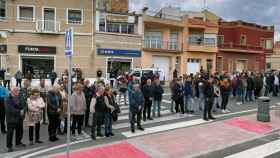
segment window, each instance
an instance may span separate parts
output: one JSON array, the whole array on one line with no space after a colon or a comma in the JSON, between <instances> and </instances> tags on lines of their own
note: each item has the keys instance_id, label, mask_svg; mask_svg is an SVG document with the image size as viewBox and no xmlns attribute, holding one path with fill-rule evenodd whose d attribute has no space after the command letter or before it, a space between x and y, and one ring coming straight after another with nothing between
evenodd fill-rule
<instances>
[{"instance_id":1,"label":"window","mask_svg":"<svg viewBox=\"0 0 280 158\"><path fill-rule=\"evenodd\" d=\"M223 57L222 56L218 56L217 59L217 72L222 73L223 69Z\"/></svg>"},{"instance_id":2,"label":"window","mask_svg":"<svg viewBox=\"0 0 280 158\"><path fill-rule=\"evenodd\" d=\"M266 63L266 67L267 69L271 69L271 63Z\"/></svg>"},{"instance_id":3,"label":"window","mask_svg":"<svg viewBox=\"0 0 280 158\"><path fill-rule=\"evenodd\" d=\"M172 50L177 50L178 48L178 32L171 32L170 34L169 49Z\"/></svg>"},{"instance_id":4,"label":"window","mask_svg":"<svg viewBox=\"0 0 280 158\"><path fill-rule=\"evenodd\" d=\"M246 40L246 35L241 35L240 40L240 45L244 45L242 46L246 45L247 41Z\"/></svg>"},{"instance_id":5,"label":"window","mask_svg":"<svg viewBox=\"0 0 280 158\"><path fill-rule=\"evenodd\" d=\"M105 17L105 15L103 14L101 14L99 20L99 31L104 32L106 31L105 27L106 28L105 20L106 22Z\"/></svg>"},{"instance_id":6,"label":"window","mask_svg":"<svg viewBox=\"0 0 280 158\"><path fill-rule=\"evenodd\" d=\"M272 49L273 47L272 40L271 39L267 39L266 41L265 39L265 48L268 49Z\"/></svg>"},{"instance_id":7,"label":"window","mask_svg":"<svg viewBox=\"0 0 280 158\"><path fill-rule=\"evenodd\" d=\"M204 36L202 35L190 35L189 38L189 44L202 45L204 41Z\"/></svg>"},{"instance_id":8,"label":"window","mask_svg":"<svg viewBox=\"0 0 280 158\"><path fill-rule=\"evenodd\" d=\"M35 21L35 7L33 6L27 6L23 5L25 6L18 6L18 10L17 14L18 12L17 19L19 21L25 21L29 22L28 21L32 22Z\"/></svg>"},{"instance_id":9,"label":"window","mask_svg":"<svg viewBox=\"0 0 280 158\"><path fill-rule=\"evenodd\" d=\"M145 47L148 48L157 48L161 49L163 46L163 41L162 32L146 32L145 35Z\"/></svg>"},{"instance_id":10,"label":"window","mask_svg":"<svg viewBox=\"0 0 280 158\"><path fill-rule=\"evenodd\" d=\"M218 35L218 45L220 45L224 44L224 35Z\"/></svg>"},{"instance_id":11,"label":"window","mask_svg":"<svg viewBox=\"0 0 280 158\"><path fill-rule=\"evenodd\" d=\"M0 0L0 20L5 20L7 15L6 16L7 10L7 6L6 2L7 4L6 0Z\"/></svg>"},{"instance_id":12,"label":"window","mask_svg":"<svg viewBox=\"0 0 280 158\"><path fill-rule=\"evenodd\" d=\"M83 22L83 11L80 9L67 9L67 23L70 24L82 24Z\"/></svg>"}]
</instances>

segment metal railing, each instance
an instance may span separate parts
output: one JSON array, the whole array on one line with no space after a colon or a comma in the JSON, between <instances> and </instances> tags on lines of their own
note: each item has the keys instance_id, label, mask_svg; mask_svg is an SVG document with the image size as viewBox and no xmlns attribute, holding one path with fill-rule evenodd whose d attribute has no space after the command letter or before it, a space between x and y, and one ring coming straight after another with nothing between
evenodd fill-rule
<instances>
[{"instance_id":1,"label":"metal railing","mask_svg":"<svg viewBox=\"0 0 280 158\"><path fill-rule=\"evenodd\" d=\"M225 43L217 45L220 47L218 48L231 49L236 49L247 50L260 51L264 50L264 48L260 46L256 46L250 45L246 44L248 45L243 45L234 43L230 42L232 43Z\"/></svg>"},{"instance_id":2,"label":"metal railing","mask_svg":"<svg viewBox=\"0 0 280 158\"><path fill-rule=\"evenodd\" d=\"M48 32L53 33L60 32L60 23L59 21L49 20L37 20L36 23L36 30L40 32Z\"/></svg>"},{"instance_id":3,"label":"metal railing","mask_svg":"<svg viewBox=\"0 0 280 158\"><path fill-rule=\"evenodd\" d=\"M217 47L216 39L215 38L211 38L197 37L189 37L188 44L190 45L205 46L213 47Z\"/></svg>"},{"instance_id":4,"label":"metal railing","mask_svg":"<svg viewBox=\"0 0 280 158\"><path fill-rule=\"evenodd\" d=\"M144 46L144 48L155 49L162 49L172 51L182 51L182 46L177 42L166 41L158 40L151 40L145 39L144 42L143 48Z\"/></svg>"},{"instance_id":5,"label":"metal railing","mask_svg":"<svg viewBox=\"0 0 280 158\"><path fill-rule=\"evenodd\" d=\"M134 24L124 23L107 23L106 26L102 25L104 26L99 26L99 30L102 32L118 33L127 34L133 34L137 33L135 31L135 27L134 29L135 25Z\"/></svg>"}]
</instances>

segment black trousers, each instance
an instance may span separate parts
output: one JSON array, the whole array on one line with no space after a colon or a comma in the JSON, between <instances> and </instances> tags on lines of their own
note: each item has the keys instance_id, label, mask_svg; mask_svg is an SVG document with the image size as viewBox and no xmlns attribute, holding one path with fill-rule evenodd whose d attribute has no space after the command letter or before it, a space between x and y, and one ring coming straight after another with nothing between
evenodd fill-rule
<instances>
[{"instance_id":1,"label":"black trousers","mask_svg":"<svg viewBox=\"0 0 280 158\"><path fill-rule=\"evenodd\" d=\"M16 79L16 86L21 88L22 79Z\"/></svg>"},{"instance_id":2,"label":"black trousers","mask_svg":"<svg viewBox=\"0 0 280 158\"><path fill-rule=\"evenodd\" d=\"M59 116L59 114L48 114L49 123L48 127L48 131L50 139L56 138L57 134L57 130L59 126L60 121Z\"/></svg>"},{"instance_id":3,"label":"black trousers","mask_svg":"<svg viewBox=\"0 0 280 158\"><path fill-rule=\"evenodd\" d=\"M5 109L4 105L0 105L0 121L1 131L3 134L6 130L5 119Z\"/></svg>"},{"instance_id":4,"label":"black trousers","mask_svg":"<svg viewBox=\"0 0 280 158\"><path fill-rule=\"evenodd\" d=\"M209 98L205 98L205 105L204 109L203 116L204 119L208 119L212 117L212 113L211 112L214 100L213 102L213 99Z\"/></svg>"},{"instance_id":5,"label":"black trousers","mask_svg":"<svg viewBox=\"0 0 280 158\"><path fill-rule=\"evenodd\" d=\"M175 107L176 113L182 112L180 113L184 114L184 98L183 97L179 97L179 98L175 100ZM180 111L179 109L180 107Z\"/></svg>"},{"instance_id":6,"label":"black trousers","mask_svg":"<svg viewBox=\"0 0 280 158\"><path fill-rule=\"evenodd\" d=\"M226 110L227 104L228 104L229 96L227 95L222 95L222 101L221 106L222 110Z\"/></svg>"},{"instance_id":7,"label":"black trousers","mask_svg":"<svg viewBox=\"0 0 280 158\"><path fill-rule=\"evenodd\" d=\"M89 119L90 109L90 103L88 104L87 102L87 105L85 113L85 126L88 126Z\"/></svg>"},{"instance_id":8,"label":"black trousers","mask_svg":"<svg viewBox=\"0 0 280 158\"><path fill-rule=\"evenodd\" d=\"M73 136L75 133L76 128L78 130L78 134L81 134L82 130L82 127L84 119L84 115L73 115L72 125L71 129Z\"/></svg>"},{"instance_id":9,"label":"black trousers","mask_svg":"<svg viewBox=\"0 0 280 158\"><path fill-rule=\"evenodd\" d=\"M23 125L21 121L16 122L18 123L8 123L7 126L7 148L12 148L13 144L12 145L14 134L15 131L15 141L16 145L22 144L21 143L22 136L23 132L22 131Z\"/></svg>"},{"instance_id":10,"label":"black trousers","mask_svg":"<svg viewBox=\"0 0 280 158\"><path fill-rule=\"evenodd\" d=\"M10 90L10 80L5 80L4 82L4 86Z\"/></svg>"},{"instance_id":11,"label":"black trousers","mask_svg":"<svg viewBox=\"0 0 280 158\"><path fill-rule=\"evenodd\" d=\"M55 82L55 79L51 79L51 85L53 86Z\"/></svg>"},{"instance_id":12,"label":"black trousers","mask_svg":"<svg viewBox=\"0 0 280 158\"><path fill-rule=\"evenodd\" d=\"M39 122L35 124L35 139L36 141L40 140L40 122ZM34 139L34 126L29 126L29 140L32 142Z\"/></svg>"},{"instance_id":13,"label":"black trousers","mask_svg":"<svg viewBox=\"0 0 280 158\"><path fill-rule=\"evenodd\" d=\"M137 124L138 129L140 126L141 128L141 119L142 111L138 111L140 112L130 112L130 119L131 129L133 129L134 131L135 127L135 121Z\"/></svg>"},{"instance_id":14,"label":"black trousers","mask_svg":"<svg viewBox=\"0 0 280 158\"><path fill-rule=\"evenodd\" d=\"M152 100L148 99L145 99L145 101L143 113L143 118L145 119L148 118L146 117L151 118L151 114Z\"/></svg>"},{"instance_id":15,"label":"black trousers","mask_svg":"<svg viewBox=\"0 0 280 158\"><path fill-rule=\"evenodd\" d=\"M96 136L96 132L97 130L97 134L100 135L101 133L101 125L103 124L104 120L104 114L106 113L95 112L94 114L93 112L92 122L91 135L94 139Z\"/></svg>"},{"instance_id":16,"label":"black trousers","mask_svg":"<svg viewBox=\"0 0 280 158\"><path fill-rule=\"evenodd\" d=\"M43 123L46 123L46 108L43 108Z\"/></svg>"}]
</instances>

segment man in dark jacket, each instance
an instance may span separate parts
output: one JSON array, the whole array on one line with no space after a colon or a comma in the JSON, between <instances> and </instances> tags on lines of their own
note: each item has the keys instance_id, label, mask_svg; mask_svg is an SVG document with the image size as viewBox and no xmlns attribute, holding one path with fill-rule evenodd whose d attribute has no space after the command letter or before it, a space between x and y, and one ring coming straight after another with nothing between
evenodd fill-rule
<instances>
[{"instance_id":1,"label":"man in dark jacket","mask_svg":"<svg viewBox=\"0 0 280 158\"><path fill-rule=\"evenodd\" d=\"M55 73L53 69L52 72L51 71L49 78L50 76L51 84L53 86L57 77L56 71Z\"/></svg>"},{"instance_id":2,"label":"man in dark jacket","mask_svg":"<svg viewBox=\"0 0 280 158\"><path fill-rule=\"evenodd\" d=\"M254 82L253 76L254 78L253 74L251 74L248 76L247 83L248 83L247 90L247 100L249 101L253 101L253 96L255 87Z\"/></svg>"},{"instance_id":3,"label":"man in dark jacket","mask_svg":"<svg viewBox=\"0 0 280 158\"><path fill-rule=\"evenodd\" d=\"M160 86L160 81L161 80L157 79L156 78L155 83L153 90L154 95L153 108L153 117L155 117L156 111L157 108L157 113L158 117L160 117L160 113L161 107L162 96L164 92L164 91L161 85Z\"/></svg>"},{"instance_id":4,"label":"man in dark jacket","mask_svg":"<svg viewBox=\"0 0 280 158\"><path fill-rule=\"evenodd\" d=\"M8 152L12 152L13 151L12 146L13 146L12 141L13 143L14 130L16 134L16 146L23 147L27 146L21 142L23 131L23 122L25 111L22 104L21 104L19 96L19 89L15 87L13 87L10 95L5 101L7 128L7 144Z\"/></svg>"},{"instance_id":5,"label":"man in dark jacket","mask_svg":"<svg viewBox=\"0 0 280 158\"><path fill-rule=\"evenodd\" d=\"M47 97L47 111L49 122L48 128L49 136L49 141L53 142L59 140L56 136L57 134L57 130L59 126L59 115L61 110L62 102L61 96L59 92L59 86L55 86L48 92Z\"/></svg>"},{"instance_id":6,"label":"man in dark jacket","mask_svg":"<svg viewBox=\"0 0 280 158\"><path fill-rule=\"evenodd\" d=\"M139 84L134 84L133 87L133 91L131 92L130 107L129 105L130 114L131 132L134 133L135 131L135 122L137 122L137 128L142 131L144 130L141 125L141 117L144 106L144 98L142 92L141 92ZM137 120L136 120L135 116L136 117L137 115Z\"/></svg>"},{"instance_id":7,"label":"man in dark jacket","mask_svg":"<svg viewBox=\"0 0 280 158\"><path fill-rule=\"evenodd\" d=\"M213 105L214 97L214 92L213 79L211 76L209 80L205 82L204 91L205 102L205 106L203 115L203 119L207 121L209 120L207 119L215 119L212 115L211 110Z\"/></svg>"},{"instance_id":8,"label":"man in dark jacket","mask_svg":"<svg viewBox=\"0 0 280 158\"><path fill-rule=\"evenodd\" d=\"M143 87L143 92L142 90L145 99L145 103L143 113L143 120L146 121L146 119L148 116L148 120L154 120L151 117L151 111L153 96L153 88L151 79L148 79L146 84ZM147 114L147 117L146 116Z\"/></svg>"},{"instance_id":9,"label":"man in dark jacket","mask_svg":"<svg viewBox=\"0 0 280 158\"><path fill-rule=\"evenodd\" d=\"M182 79L178 78L176 84L174 86L173 98L175 102L175 107L176 113L179 113L179 110L183 115L185 111L184 110L184 89L182 81Z\"/></svg>"},{"instance_id":10,"label":"man in dark jacket","mask_svg":"<svg viewBox=\"0 0 280 158\"><path fill-rule=\"evenodd\" d=\"M85 96L86 100L86 103L87 107L86 105L85 118L85 127L86 127L90 126L88 125L89 119L90 108L90 104L93 94L92 96L92 91L89 80L86 80L84 84L84 91L83 89Z\"/></svg>"}]
</instances>

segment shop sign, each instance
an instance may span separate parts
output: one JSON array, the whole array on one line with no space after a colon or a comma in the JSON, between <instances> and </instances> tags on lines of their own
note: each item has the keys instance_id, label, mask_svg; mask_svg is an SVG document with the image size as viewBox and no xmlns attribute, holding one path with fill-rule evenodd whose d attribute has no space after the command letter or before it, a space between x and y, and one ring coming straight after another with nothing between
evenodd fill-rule
<instances>
[{"instance_id":1,"label":"shop sign","mask_svg":"<svg viewBox=\"0 0 280 158\"><path fill-rule=\"evenodd\" d=\"M18 52L21 53L28 53L43 54L56 54L56 47L52 47L40 46L31 46L23 45L19 45L18 48Z\"/></svg>"},{"instance_id":2,"label":"shop sign","mask_svg":"<svg viewBox=\"0 0 280 158\"><path fill-rule=\"evenodd\" d=\"M112 49L102 48L98 48L97 51L98 55L113 56L119 56L134 57L141 57L141 51L139 50L126 50Z\"/></svg>"},{"instance_id":3,"label":"shop sign","mask_svg":"<svg viewBox=\"0 0 280 158\"><path fill-rule=\"evenodd\" d=\"M7 51L7 45L0 45L0 53L6 53Z\"/></svg>"}]
</instances>

